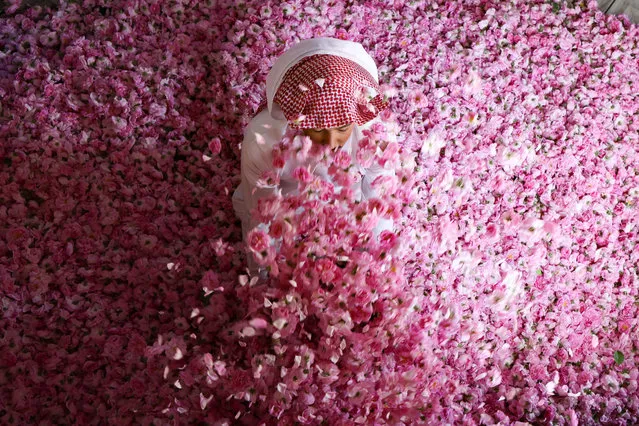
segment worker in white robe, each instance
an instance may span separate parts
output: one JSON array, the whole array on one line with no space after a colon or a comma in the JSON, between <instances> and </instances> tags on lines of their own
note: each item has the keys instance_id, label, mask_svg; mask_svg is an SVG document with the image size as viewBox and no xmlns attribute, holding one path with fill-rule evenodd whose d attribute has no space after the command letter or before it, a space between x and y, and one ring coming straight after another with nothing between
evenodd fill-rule
<instances>
[{"instance_id":1,"label":"worker in white robe","mask_svg":"<svg viewBox=\"0 0 639 426\"><path fill-rule=\"evenodd\" d=\"M233 195L233 205L237 216L241 219L244 241L249 231L260 224L253 220L250 213L257 205L259 199L280 192L283 196L297 191L297 180L291 175L297 166L294 159L289 160L281 172L279 184L266 187L258 182L266 171L273 170L272 153L274 146L278 145L288 128L297 129L314 143L330 146L334 150L347 150L354 162L357 157L358 142L364 137L363 131L380 121L379 112L388 106L380 92L376 63L358 43L330 38L317 38L301 41L277 59L267 77L266 86L267 100L246 127L241 148L241 182ZM393 170L386 169L376 163L366 169L356 164L362 177L354 189L355 196L362 201L377 195L370 184L379 176L393 174ZM375 230L376 235L384 229L392 229L393 225L391 220L381 220ZM253 275L260 269L249 255L249 270ZM318 167L315 173L330 181L324 170ZM395 135L389 134L389 139L393 140Z\"/></svg>"}]
</instances>

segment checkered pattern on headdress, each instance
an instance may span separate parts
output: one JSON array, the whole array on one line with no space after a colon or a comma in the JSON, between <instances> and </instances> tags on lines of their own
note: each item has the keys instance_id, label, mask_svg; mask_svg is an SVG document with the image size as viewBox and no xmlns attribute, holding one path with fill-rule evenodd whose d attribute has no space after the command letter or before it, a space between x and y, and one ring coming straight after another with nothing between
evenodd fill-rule
<instances>
[{"instance_id":1,"label":"checkered pattern on headdress","mask_svg":"<svg viewBox=\"0 0 639 426\"><path fill-rule=\"evenodd\" d=\"M388 102L384 102L379 86L371 75L361 66L355 62L340 56L324 54L319 54L306 57L287 71L273 101L278 104L292 128L319 129L340 127L354 122L359 126L373 119L388 106Z\"/></svg>"}]
</instances>

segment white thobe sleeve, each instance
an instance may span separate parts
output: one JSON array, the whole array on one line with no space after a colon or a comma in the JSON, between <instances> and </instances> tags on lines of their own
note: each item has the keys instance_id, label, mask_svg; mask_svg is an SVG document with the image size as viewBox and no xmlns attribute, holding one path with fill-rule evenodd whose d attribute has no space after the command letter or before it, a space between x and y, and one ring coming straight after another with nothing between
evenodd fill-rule
<instances>
[{"instance_id":1,"label":"white thobe sleeve","mask_svg":"<svg viewBox=\"0 0 639 426\"><path fill-rule=\"evenodd\" d=\"M277 192L279 186L259 187L257 182L262 177L263 173L273 169L272 164L272 147L259 145L256 140L256 135L254 131L248 129L245 135L243 143L241 156L242 194L246 211L246 218L242 218L244 239L249 231L259 224L252 219L250 212L257 206L259 199L273 195Z\"/></svg>"},{"instance_id":2,"label":"white thobe sleeve","mask_svg":"<svg viewBox=\"0 0 639 426\"><path fill-rule=\"evenodd\" d=\"M374 162L374 164L368 168L364 170L364 175L361 183L362 199L363 201L371 198L379 197L379 195L372 185L376 178L387 175L388 176L396 175L394 169L387 169ZM394 224L392 219L380 219L373 231L375 236L378 236L382 231L387 230L392 232L394 229ZM363 137L361 130L367 129L380 120L377 116L376 118L362 127L359 134ZM390 135L392 140L394 140L394 135Z\"/></svg>"},{"instance_id":3,"label":"white thobe sleeve","mask_svg":"<svg viewBox=\"0 0 639 426\"><path fill-rule=\"evenodd\" d=\"M393 169L386 169L377 164L375 164L364 171L365 173L362 179L362 200L366 200L380 196L377 191L377 190L372 187L372 183L380 176L393 176L395 173ZM373 231L374 235L378 236L382 231L387 230L392 232L394 229L394 224L392 219L388 219L380 218L376 226Z\"/></svg>"},{"instance_id":4,"label":"white thobe sleeve","mask_svg":"<svg viewBox=\"0 0 639 426\"><path fill-rule=\"evenodd\" d=\"M287 125L286 120L280 120L272 118L268 111L264 110L250 121L245 130L241 150L241 183L238 189L243 200L243 211L238 214L242 220L244 237L253 228L259 224L252 220L250 212L257 206L259 199L273 195L279 190L279 186L258 186L258 182L265 172L273 170L272 159L272 152L275 145L279 143L286 130Z\"/></svg>"},{"instance_id":5,"label":"white thobe sleeve","mask_svg":"<svg viewBox=\"0 0 639 426\"><path fill-rule=\"evenodd\" d=\"M251 212L258 204L259 199L276 194L280 190L279 186L272 186L264 187L263 184L258 186L258 182L265 172L272 170L272 152L274 145L280 141L286 127L286 121L275 120L268 116L268 111L264 111L253 119L245 128L241 151L241 183L236 191L235 210L242 223L242 233L244 241L247 241L247 234L254 228L260 224L252 218ZM249 269L253 275L258 272L258 266L249 253L248 260Z\"/></svg>"}]
</instances>

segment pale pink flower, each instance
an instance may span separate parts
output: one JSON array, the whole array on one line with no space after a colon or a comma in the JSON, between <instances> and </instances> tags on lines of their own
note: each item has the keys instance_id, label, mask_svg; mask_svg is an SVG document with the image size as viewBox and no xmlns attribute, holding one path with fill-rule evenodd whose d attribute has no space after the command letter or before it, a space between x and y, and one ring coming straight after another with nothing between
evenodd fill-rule
<instances>
[{"instance_id":1,"label":"pale pink flower","mask_svg":"<svg viewBox=\"0 0 639 426\"><path fill-rule=\"evenodd\" d=\"M312 179L312 175L310 171L309 171L307 167L297 167L293 172L293 174L294 178L298 180L300 183L309 183Z\"/></svg>"},{"instance_id":2,"label":"pale pink flower","mask_svg":"<svg viewBox=\"0 0 639 426\"><path fill-rule=\"evenodd\" d=\"M255 228L249 232L248 237L247 235L249 248L255 252L260 253L264 252L269 247L270 243L270 239L267 233L259 229Z\"/></svg>"}]
</instances>

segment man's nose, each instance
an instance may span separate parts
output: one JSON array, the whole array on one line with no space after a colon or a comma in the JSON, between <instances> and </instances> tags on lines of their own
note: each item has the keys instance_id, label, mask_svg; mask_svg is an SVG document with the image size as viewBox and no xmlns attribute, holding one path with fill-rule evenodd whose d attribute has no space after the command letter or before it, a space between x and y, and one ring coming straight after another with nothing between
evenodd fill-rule
<instances>
[{"instance_id":1,"label":"man's nose","mask_svg":"<svg viewBox=\"0 0 639 426\"><path fill-rule=\"evenodd\" d=\"M327 145L329 145L331 149L335 149L335 148L339 147L339 143L337 135L331 132L330 131L327 137Z\"/></svg>"}]
</instances>

